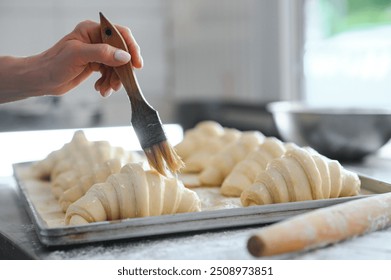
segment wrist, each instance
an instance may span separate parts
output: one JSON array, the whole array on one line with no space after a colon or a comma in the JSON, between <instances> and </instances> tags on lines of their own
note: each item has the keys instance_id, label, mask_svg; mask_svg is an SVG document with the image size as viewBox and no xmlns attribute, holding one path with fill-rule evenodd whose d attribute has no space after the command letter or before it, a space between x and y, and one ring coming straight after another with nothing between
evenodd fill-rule
<instances>
[{"instance_id":1,"label":"wrist","mask_svg":"<svg viewBox=\"0 0 391 280\"><path fill-rule=\"evenodd\" d=\"M0 57L0 75L1 79L0 88L0 99L1 103L24 99L30 97L44 95L44 94L40 89L40 65L37 56L27 57L13 57L10 56L6 57Z\"/></svg>"}]
</instances>

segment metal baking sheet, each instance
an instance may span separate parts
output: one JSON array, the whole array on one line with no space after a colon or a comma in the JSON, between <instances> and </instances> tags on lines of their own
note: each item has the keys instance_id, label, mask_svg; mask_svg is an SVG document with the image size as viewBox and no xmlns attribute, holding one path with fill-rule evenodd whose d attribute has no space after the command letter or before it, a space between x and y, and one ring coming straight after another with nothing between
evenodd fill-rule
<instances>
[{"instance_id":1,"label":"metal baking sheet","mask_svg":"<svg viewBox=\"0 0 391 280\"><path fill-rule=\"evenodd\" d=\"M18 163L13 165L15 179L19 188L21 199L25 202L25 206L33 222L40 241L47 246L60 246L123 239L179 233L223 229L245 226L270 224L314 209L325 207L375 194L389 192L391 191L391 184L360 175L362 183L363 194L355 197L339 198L310 201L283 203L269 205L246 207L239 207L211 210L204 210L200 212L127 219L113 221L99 222L81 226L51 225L43 217L38 205L40 203L33 199L34 187L41 187L39 183L35 186L24 175L32 163ZM62 219L61 215L49 209L48 214L54 219ZM56 199L48 196L45 200ZM46 206L49 201L42 201Z\"/></svg>"}]
</instances>

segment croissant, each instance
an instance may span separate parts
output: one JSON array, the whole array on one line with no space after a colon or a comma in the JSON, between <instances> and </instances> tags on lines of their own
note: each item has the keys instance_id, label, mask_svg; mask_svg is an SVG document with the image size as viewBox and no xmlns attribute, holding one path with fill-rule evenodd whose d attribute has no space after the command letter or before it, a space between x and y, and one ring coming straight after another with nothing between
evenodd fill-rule
<instances>
[{"instance_id":1,"label":"croissant","mask_svg":"<svg viewBox=\"0 0 391 280\"><path fill-rule=\"evenodd\" d=\"M258 173L254 183L242 192L241 197L242 206L258 205L288 202L352 196L359 194L361 182L357 174L343 168L338 161L329 159L311 150L291 145L283 156L275 159L271 161L265 170Z\"/></svg>"},{"instance_id":2,"label":"croissant","mask_svg":"<svg viewBox=\"0 0 391 280\"><path fill-rule=\"evenodd\" d=\"M199 178L201 185L206 186L220 186L225 178L231 171L237 163L244 159L249 153L253 152L264 139L265 137L261 132L257 131L245 131L247 132L242 132L240 138L236 141L227 146L217 154L213 156L206 166L204 170L200 173Z\"/></svg>"},{"instance_id":3,"label":"croissant","mask_svg":"<svg viewBox=\"0 0 391 280\"><path fill-rule=\"evenodd\" d=\"M186 131L183 141L177 144L175 148L178 154L184 162L185 166L182 170L183 173L198 173L203 170L203 169L213 154L217 153L226 145L238 139L241 133L237 129L224 128L219 123L212 121L204 121L199 123L192 129Z\"/></svg>"},{"instance_id":4,"label":"croissant","mask_svg":"<svg viewBox=\"0 0 391 280\"><path fill-rule=\"evenodd\" d=\"M76 131L73 136L72 140L68 143L58 150L51 152L46 158L35 163L32 167L32 171L34 172L35 176L41 179L51 179L52 172L56 165L63 159L69 157L73 155L78 155L78 152L84 150L89 144L89 142L82 131Z\"/></svg>"},{"instance_id":5,"label":"croissant","mask_svg":"<svg viewBox=\"0 0 391 280\"><path fill-rule=\"evenodd\" d=\"M51 153L44 159L36 163L33 168L39 178L46 178L50 179L52 192L56 198L60 198L65 191L78 183L83 176L87 175L91 175L105 162L112 159L118 159L123 166L123 163L141 161L141 156L134 152L126 151L121 147L113 147L106 141L88 141L82 131L76 131L71 141L58 150Z\"/></svg>"},{"instance_id":6,"label":"croissant","mask_svg":"<svg viewBox=\"0 0 391 280\"><path fill-rule=\"evenodd\" d=\"M253 184L257 174L262 170L266 170L267 164L275 158L281 157L284 153L286 149L284 143L274 137L266 137L264 142L259 145L257 149L246 156L246 158L238 163L224 180L220 190L222 194L226 196L230 196L239 197L244 189L245 189Z\"/></svg>"},{"instance_id":7,"label":"croissant","mask_svg":"<svg viewBox=\"0 0 391 280\"><path fill-rule=\"evenodd\" d=\"M222 126L218 123L213 121L202 121L193 128L185 131L184 137L182 141L175 146L177 153L182 159L186 158L201 147L205 141L211 138L217 137L222 134L224 130Z\"/></svg>"},{"instance_id":8,"label":"croissant","mask_svg":"<svg viewBox=\"0 0 391 280\"><path fill-rule=\"evenodd\" d=\"M182 183L176 179L164 177L155 171L151 170L145 171L140 164L134 163L129 163L122 167L120 173L114 174L109 176L105 183L99 183L92 186L85 195L70 205L66 211L65 220L66 224L75 225L83 224L101 221L140 217L153 216L178 213L201 211L201 203L198 196L195 192L184 187Z\"/></svg>"},{"instance_id":9,"label":"croissant","mask_svg":"<svg viewBox=\"0 0 391 280\"><path fill-rule=\"evenodd\" d=\"M91 161L80 157L78 161L70 160L66 160L62 163L58 164L64 167L61 172L58 172L51 182L52 192L56 198L60 198L63 194L66 191L79 183L84 176L91 176L95 178L103 176L102 172L107 173L101 169L108 168L107 163L113 160L117 161L116 165L122 166L126 163L133 162L139 162L143 161L140 155L134 152L125 152L121 147L107 147L107 151L111 151L113 154L108 154L104 157ZM110 174L107 174L107 176L113 173L119 172L119 169L115 168L113 170L113 161L110 170ZM69 164L69 168L65 168L64 165L65 163ZM108 177L102 178L102 182ZM87 187L83 187L84 190Z\"/></svg>"},{"instance_id":10,"label":"croissant","mask_svg":"<svg viewBox=\"0 0 391 280\"><path fill-rule=\"evenodd\" d=\"M108 161L107 161L100 165L96 165L88 170L85 174L86 175L78 176L75 175L81 175L80 173L70 172L63 173L62 175L68 175L73 180L61 181L59 182L67 182L69 188L63 191L63 192L59 197L59 201L60 205L65 213L69 205L77 200L85 194L91 186L97 183L101 183L105 182L108 177L112 174L119 173L122 166L122 162L118 159L113 159ZM60 175L57 179L62 176ZM67 177L65 176L64 179Z\"/></svg>"}]
</instances>

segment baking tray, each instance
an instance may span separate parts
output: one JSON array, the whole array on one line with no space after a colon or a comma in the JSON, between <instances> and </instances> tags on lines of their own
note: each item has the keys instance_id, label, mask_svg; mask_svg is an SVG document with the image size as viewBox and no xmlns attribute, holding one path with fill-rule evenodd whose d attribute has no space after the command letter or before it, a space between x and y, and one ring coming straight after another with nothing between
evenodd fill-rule
<instances>
[{"instance_id":1,"label":"baking tray","mask_svg":"<svg viewBox=\"0 0 391 280\"><path fill-rule=\"evenodd\" d=\"M47 246L58 246L80 244L93 242L135 238L168 234L223 229L255 225L263 225L273 223L312 210L372 195L391 191L391 184L361 175L363 194L353 197L326 199L310 201L283 203L269 205L246 207L239 207L232 198L227 198L226 204L223 200L221 210L217 207L206 207L201 212L176 214L150 217L125 219L121 220L100 222L79 226L67 226L62 223L64 216L50 190L49 182L38 181L25 176L33 162L26 162L13 164L14 175L19 189L21 198L30 217L34 224L38 236L41 243ZM46 189L43 196L38 196L36 192L39 188ZM206 191L212 191L212 188L202 188Z\"/></svg>"}]
</instances>

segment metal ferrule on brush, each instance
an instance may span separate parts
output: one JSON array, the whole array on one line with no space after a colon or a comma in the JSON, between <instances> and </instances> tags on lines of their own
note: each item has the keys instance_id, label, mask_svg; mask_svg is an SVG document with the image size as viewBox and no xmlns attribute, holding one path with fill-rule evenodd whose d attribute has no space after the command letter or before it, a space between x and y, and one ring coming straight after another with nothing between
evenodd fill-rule
<instances>
[{"instance_id":1,"label":"metal ferrule on brush","mask_svg":"<svg viewBox=\"0 0 391 280\"><path fill-rule=\"evenodd\" d=\"M138 106L132 106L132 116L131 121L141 146L143 150L159 143L167 140L157 111L152 108L144 103L138 103Z\"/></svg>"}]
</instances>

